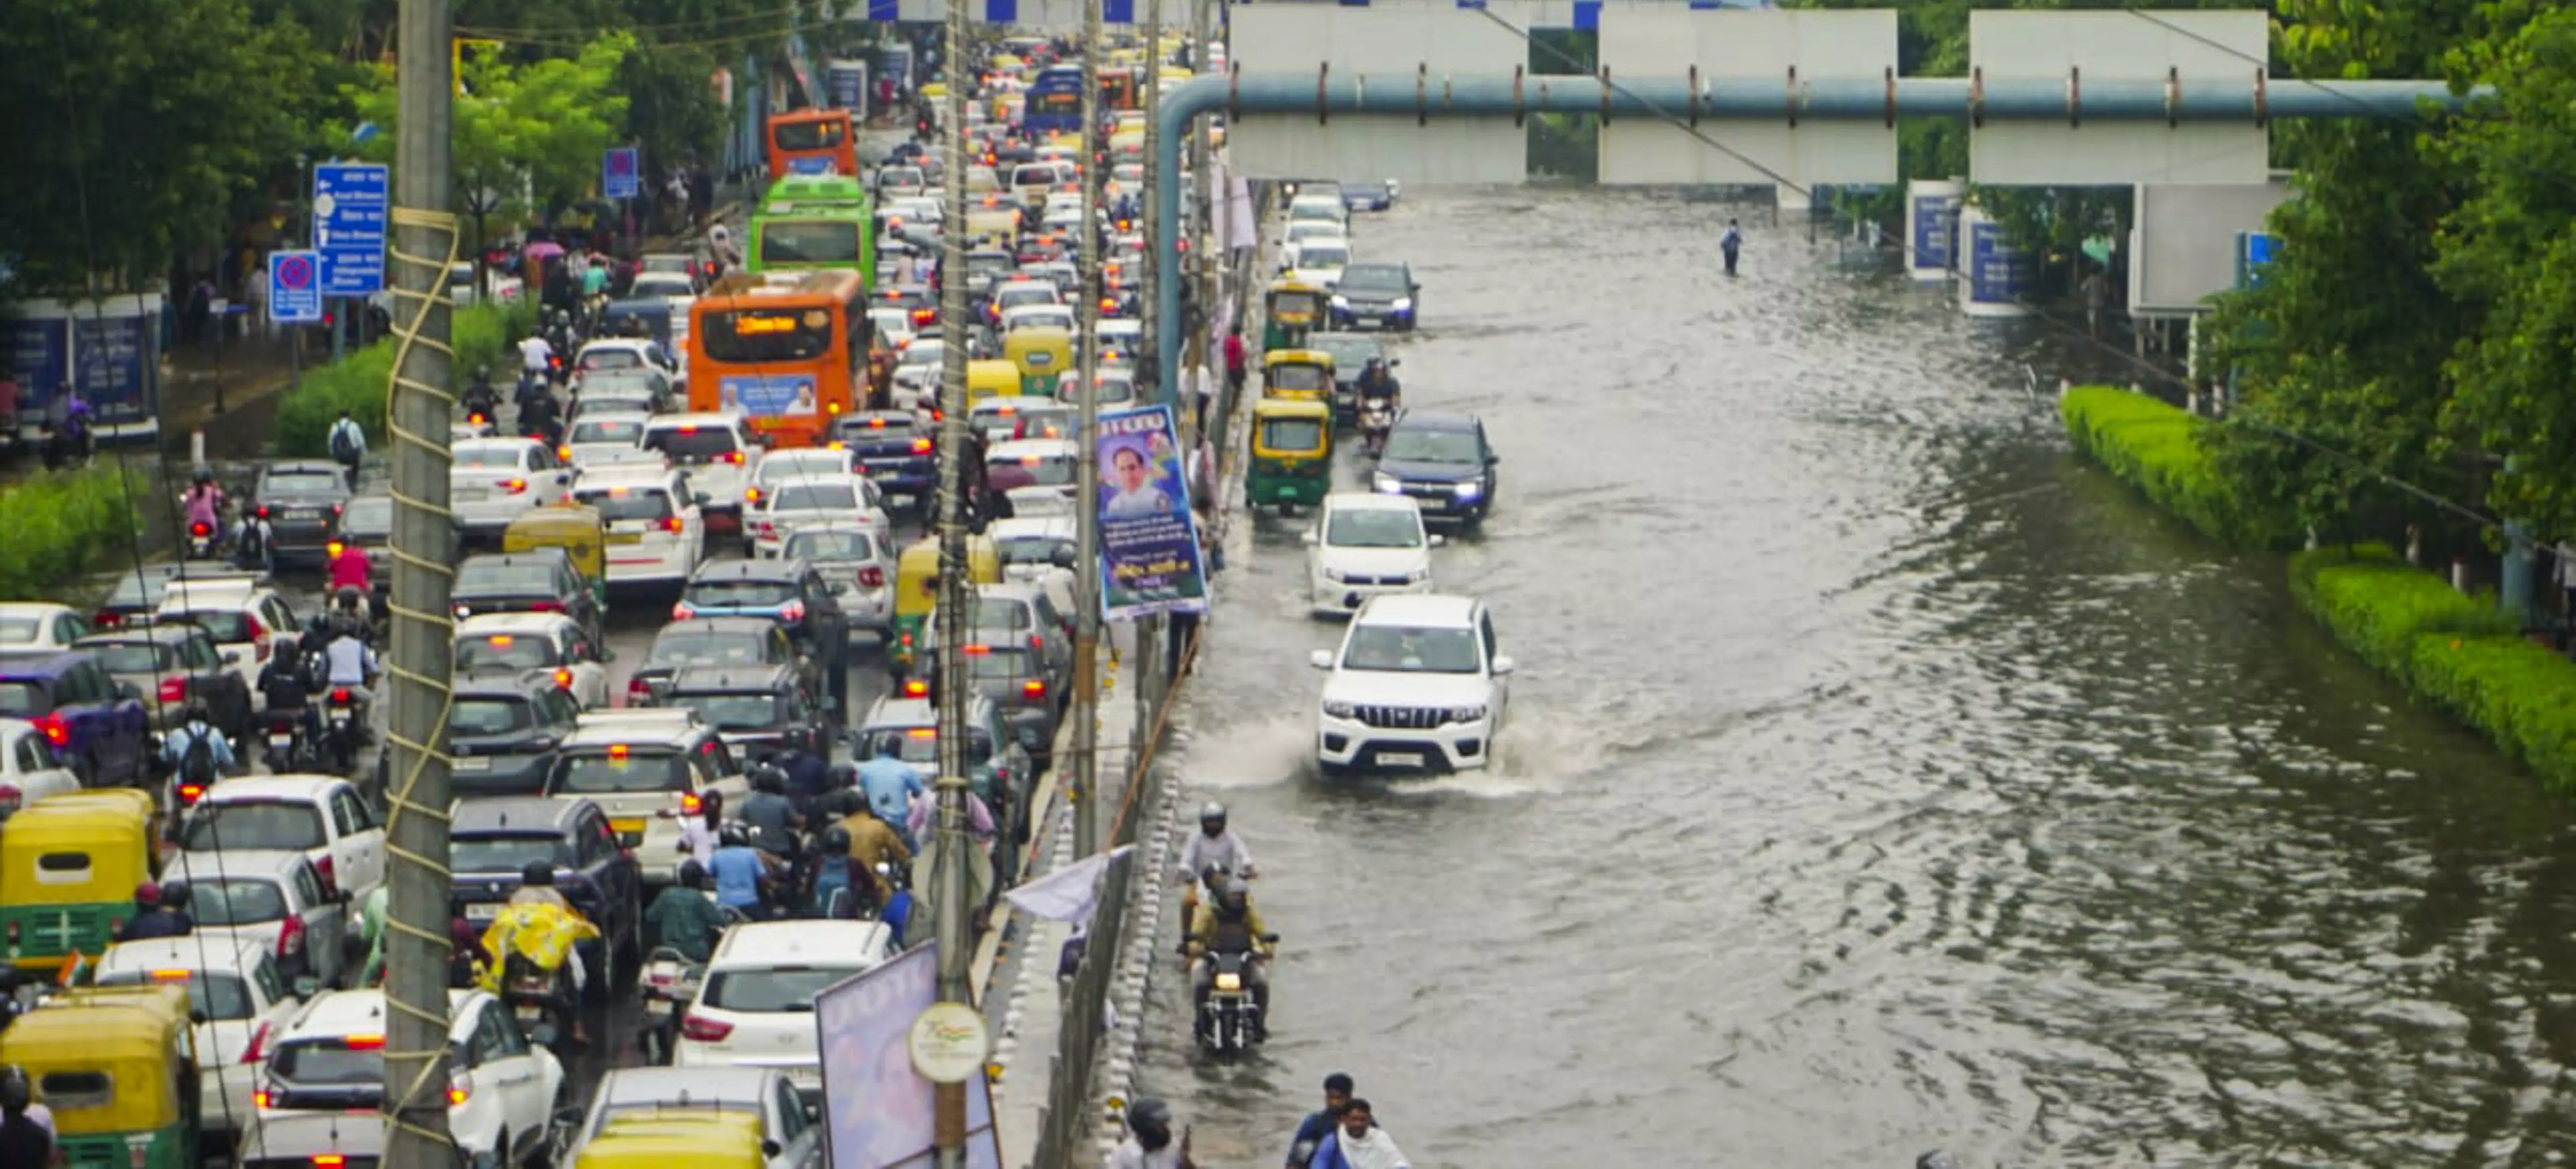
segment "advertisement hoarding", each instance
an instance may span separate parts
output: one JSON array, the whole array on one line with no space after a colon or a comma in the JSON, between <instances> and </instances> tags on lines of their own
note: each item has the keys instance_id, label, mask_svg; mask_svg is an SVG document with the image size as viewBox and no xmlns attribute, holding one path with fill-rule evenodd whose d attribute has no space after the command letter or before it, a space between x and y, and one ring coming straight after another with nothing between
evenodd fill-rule
<instances>
[{"instance_id":1,"label":"advertisement hoarding","mask_svg":"<svg viewBox=\"0 0 2576 1169\"><path fill-rule=\"evenodd\" d=\"M1206 577L1171 407L1159 405L1100 414L1095 449L1102 479L1098 519L1101 589L1104 617L1113 621L1160 613L1205 611L1207 603Z\"/></svg>"}]
</instances>

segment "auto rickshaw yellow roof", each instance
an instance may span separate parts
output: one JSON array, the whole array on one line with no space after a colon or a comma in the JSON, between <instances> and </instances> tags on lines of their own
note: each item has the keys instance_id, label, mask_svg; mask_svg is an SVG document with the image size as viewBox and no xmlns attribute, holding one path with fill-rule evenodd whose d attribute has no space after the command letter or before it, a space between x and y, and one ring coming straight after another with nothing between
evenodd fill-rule
<instances>
[{"instance_id":1,"label":"auto rickshaw yellow roof","mask_svg":"<svg viewBox=\"0 0 2576 1169\"><path fill-rule=\"evenodd\" d=\"M1334 359L1330 351L1307 349L1274 349L1264 355L1264 366L1283 364L1309 364L1334 365Z\"/></svg>"},{"instance_id":2,"label":"auto rickshaw yellow roof","mask_svg":"<svg viewBox=\"0 0 2576 1169\"><path fill-rule=\"evenodd\" d=\"M152 795L134 788L102 788L59 794L28 805L10 819L6 833L0 833L0 848L52 843L70 839L95 839L100 820L147 822L155 809Z\"/></svg>"},{"instance_id":3,"label":"auto rickshaw yellow roof","mask_svg":"<svg viewBox=\"0 0 2576 1169\"><path fill-rule=\"evenodd\" d=\"M43 1007L20 1016L0 1037L0 1060L26 1065L32 1073L49 1068L101 1066L148 1054L148 1063L166 1063L173 1055L163 1048L174 1027L190 1024L187 989L175 983L142 986L75 990L58 994ZM137 1043L149 1044L149 1048L132 1048Z\"/></svg>"},{"instance_id":4,"label":"auto rickshaw yellow roof","mask_svg":"<svg viewBox=\"0 0 2576 1169\"><path fill-rule=\"evenodd\" d=\"M1291 276L1282 276L1273 280L1268 286L1268 293L1291 292L1303 292L1321 294L1326 291L1323 286Z\"/></svg>"},{"instance_id":5,"label":"auto rickshaw yellow roof","mask_svg":"<svg viewBox=\"0 0 2576 1169\"><path fill-rule=\"evenodd\" d=\"M1320 399L1302 398L1266 397L1255 403L1254 412L1255 419L1283 417L1330 418L1331 406Z\"/></svg>"},{"instance_id":6,"label":"auto rickshaw yellow roof","mask_svg":"<svg viewBox=\"0 0 2576 1169\"><path fill-rule=\"evenodd\" d=\"M576 1156L575 1166L644 1165L647 1158L684 1157L686 1164L723 1164L726 1157L748 1155L752 1164L760 1163L761 1119L756 1112L704 1110L663 1110L609 1118Z\"/></svg>"}]
</instances>

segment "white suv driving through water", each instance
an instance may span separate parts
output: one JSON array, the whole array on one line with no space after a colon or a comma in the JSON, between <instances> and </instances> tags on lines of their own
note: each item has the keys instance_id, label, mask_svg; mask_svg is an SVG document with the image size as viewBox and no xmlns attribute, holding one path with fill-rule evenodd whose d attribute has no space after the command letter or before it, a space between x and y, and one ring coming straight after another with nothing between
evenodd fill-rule
<instances>
[{"instance_id":1,"label":"white suv driving through water","mask_svg":"<svg viewBox=\"0 0 2576 1169\"><path fill-rule=\"evenodd\" d=\"M1367 600L1353 617L1339 651L1315 650L1311 665L1329 673L1319 699L1317 757L1327 776L1365 768L1445 772L1486 767L1495 735L1504 720L1513 659L1499 654L1490 613L1482 602L1458 595L1380 595Z\"/></svg>"}]
</instances>

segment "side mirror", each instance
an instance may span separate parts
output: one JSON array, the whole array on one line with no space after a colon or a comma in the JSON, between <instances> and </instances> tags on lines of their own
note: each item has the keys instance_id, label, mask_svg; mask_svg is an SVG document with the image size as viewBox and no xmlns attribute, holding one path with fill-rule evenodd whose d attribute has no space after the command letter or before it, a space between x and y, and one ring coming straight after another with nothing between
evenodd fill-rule
<instances>
[{"instance_id":1,"label":"side mirror","mask_svg":"<svg viewBox=\"0 0 2576 1169\"><path fill-rule=\"evenodd\" d=\"M209 1014L204 1009L191 1009L189 1017L193 1025L203 1026L210 1020Z\"/></svg>"},{"instance_id":2,"label":"side mirror","mask_svg":"<svg viewBox=\"0 0 2576 1169\"><path fill-rule=\"evenodd\" d=\"M1486 456L1486 461L1488 465L1497 464L1501 461L1500 454L1489 452Z\"/></svg>"},{"instance_id":3,"label":"side mirror","mask_svg":"<svg viewBox=\"0 0 2576 1169\"><path fill-rule=\"evenodd\" d=\"M1311 652L1309 659L1310 666L1315 669L1330 671L1334 665L1334 652L1329 650L1316 650Z\"/></svg>"},{"instance_id":4,"label":"side mirror","mask_svg":"<svg viewBox=\"0 0 2576 1169\"><path fill-rule=\"evenodd\" d=\"M763 1141L760 1147L764 1157L775 1158L783 1152L783 1146L776 1139L768 1139Z\"/></svg>"},{"instance_id":5,"label":"side mirror","mask_svg":"<svg viewBox=\"0 0 2576 1169\"><path fill-rule=\"evenodd\" d=\"M700 506L708 505L711 501L711 494L706 492L694 492L691 497L694 503Z\"/></svg>"},{"instance_id":6,"label":"side mirror","mask_svg":"<svg viewBox=\"0 0 2576 1169\"><path fill-rule=\"evenodd\" d=\"M1301 533L1301 542L1308 546L1317 546L1320 542L1320 538L1317 532L1309 530Z\"/></svg>"},{"instance_id":7,"label":"side mirror","mask_svg":"<svg viewBox=\"0 0 2576 1169\"><path fill-rule=\"evenodd\" d=\"M1514 659L1507 655L1496 655L1491 664L1491 675L1498 677L1507 676L1513 673L1516 667Z\"/></svg>"},{"instance_id":8,"label":"side mirror","mask_svg":"<svg viewBox=\"0 0 2576 1169\"><path fill-rule=\"evenodd\" d=\"M304 975L295 979L292 984L293 993L300 999L311 999L320 989L320 981L312 975Z\"/></svg>"},{"instance_id":9,"label":"side mirror","mask_svg":"<svg viewBox=\"0 0 2576 1169\"><path fill-rule=\"evenodd\" d=\"M1447 535L1436 533L1428 534L1428 546L1432 548L1438 548L1446 546L1448 542Z\"/></svg>"},{"instance_id":10,"label":"side mirror","mask_svg":"<svg viewBox=\"0 0 2576 1169\"><path fill-rule=\"evenodd\" d=\"M1050 554L1050 563L1056 567L1070 569L1076 566L1076 552L1071 548L1058 547Z\"/></svg>"},{"instance_id":11,"label":"side mirror","mask_svg":"<svg viewBox=\"0 0 2576 1169\"><path fill-rule=\"evenodd\" d=\"M1389 369L1400 367L1402 363L1402 358L1392 358L1387 361L1387 365Z\"/></svg>"}]
</instances>

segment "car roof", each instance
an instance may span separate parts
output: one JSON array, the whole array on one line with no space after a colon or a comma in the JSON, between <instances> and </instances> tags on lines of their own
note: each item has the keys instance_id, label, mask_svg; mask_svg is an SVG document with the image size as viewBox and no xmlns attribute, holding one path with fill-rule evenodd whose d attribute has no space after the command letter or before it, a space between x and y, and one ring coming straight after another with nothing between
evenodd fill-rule
<instances>
[{"instance_id":1,"label":"car roof","mask_svg":"<svg viewBox=\"0 0 2576 1169\"><path fill-rule=\"evenodd\" d=\"M1371 492L1345 491L1328 494L1323 501L1327 510L1371 510L1398 511L1419 514L1421 505L1412 497Z\"/></svg>"},{"instance_id":2,"label":"car roof","mask_svg":"<svg viewBox=\"0 0 2576 1169\"><path fill-rule=\"evenodd\" d=\"M385 994L382 989L349 989L324 992L311 1000L282 1038L289 1039L357 1034L381 1033L386 1026L388 1015ZM479 996L480 992L468 989L450 989L451 1031L460 1024L471 1025L471 1017L459 1017L456 1010Z\"/></svg>"},{"instance_id":3,"label":"car roof","mask_svg":"<svg viewBox=\"0 0 2576 1169\"><path fill-rule=\"evenodd\" d=\"M531 564L552 564L569 561L569 553L564 549L557 547L543 547L514 552L494 552L473 554L466 557L459 567L483 562L508 566Z\"/></svg>"},{"instance_id":4,"label":"car roof","mask_svg":"<svg viewBox=\"0 0 2576 1169\"><path fill-rule=\"evenodd\" d=\"M1476 416L1462 413L1408 411L1397 420L1397 425L1426 429L1469 432L1478 429L1479 424Z\"/></svg>"},{"instance_id":5,"label":"car roof","mask_svg":"<svg viewBox=\"0 0 2576 1169\"><path fill-rule=\"evenodd\" d=\"M669 693L743 693L772 691L795 676L794 668L784 663L763 665L690 666L674 672Z\"/></svg>"},{"instance_id":6,"label":"car roof","mask_svg":"<svg viewBox=\"0 0 2576 1169\"><path fill-rule=\"evenodd\" d=\"M789 962L838 962L882 947L891 930L882 922L826 919L743 923L728 929L710 961L709 971L729 968L762 967Z\"/></svg>"},{"instance_id":7,"label":"car roof","mask_svg":"<svg viewBox=\"0 0 2576 1169\"><path fill-rule=\"evenodd\" d=\"M210 933L200 936L143 939L114 943L101 954L98 966L99 971L121 971L129 969L171 969L249 972L271 951L271 944L254 939ZM223 965L221 959L231 958L233 965Z\"/></svg>"},{"instance_id":8,"label":"car roof","mask_svg":"<svg viewBox=\"0 0 2576 1169\"><path fill-rule=\"evenodd\" d=\"M72 644L77 648L101 645L143 642L177 642L199 636L211 636L201 626L186 622L160 622L147 625L127 626L90 633L79 638Z\"/></svg>"},{"instance_id":9,"label":"car roof","mask_svg":"<svg viewBox=\"0 0 2576 1169\"><path fill-rule=\"evenodd\" d=\"M0 679L29 680L50 680L59 677L81 661L89 659L92 655L78 651L66 651L45 656L13 659L0 659Z\"/></svg>"},{"instance_id":10,"label":"car roof","mask_svg":"<svg viewBox=\"0 0 2576 1169\"><path fill-rule=\"evenodd\" d=\"M1479 603L1475 598L1441 594L1382 594L1368 600L1355 618L1357 622L1400 624L1428 627L1472 628Z\"/></svg>"},{"instance_id":11,"label":"car roof","mask_svg":"<svg viewBox=\"0 0 2576 1169\"><path fill-rule=\"evenodd\" d=\"M766 581L792 581L806 570L807 566L800 560L782 557L745 560L706 562L690 577L690 582L747 580Z\"/></svg>"},{"instance_id":12,"label":"car roof","mask_svg":"<svg viewBox=\"0 0 2576 1169\"><path fill-rule=\"evenodd\" d=\"M540 671L478 675L460 674L452 682L456 698L504 697L522 699L532 698L537 691L554 688L550 675Z\"/></svg>"},{"instance_id":13,"label":"car roof","mask_svg":"<svg viewBox=\"0 0 2576 1169\"><path fill-rule=\"evenodd\" d=\"M531 796L479 797L458 801L451 814L451 832L506 832L533 828L561 832L590 801Z\"/></svg>"},{"instance_id":14,"label":"car roof","mask_svg":"<svg viewBox=\"0 0 2576 1169\"><path fill-rule=\"evenodd\" d=\"M165 866L164 879L183 879L190 882L223 881L248 877L289 878L296 870L309 864L306 854L299 850L258 849L254 850L223 849L206 851L184 851L174 854Z\"/></svg>"},{"instance_id":15,"label":"car roof","mask_svg":"<svg viewBox=\"0 0 2576 1169\"><path fill-rule=\"evenodd\" d=\"M531 613L478 613L456 624L456 635L461 636L485 633L552 633L568 625L579 625L571 617L559 612Z\"/></svg>"},{"instance_id":16,"label":"car roof","mask_svg":"<svg viewBox=\"0 0 2576 1169\"><path fill-rule=\"evenodd\" d=\"M1032 438L1006 441L992 444L987 450L987 461L1004 458L1041 457L1075 457L1078 453L1078 446L1073 440L1058 438Z\"/></svg>"},{"instance_id":17,"label":"car roof","mask_svg":"<svg viewBox=\"0 0 2576 1169\"><path fill-rule=\"evenodd\" d=\"M607 409L590 411L583 414L575 425L586 423L603 422L642 424L651 422L656 416L646 410Z\"/></svg>"},{"instance_id":18,"label":"car roof","mask_svg":"<svg viewBox=\"0 0 2576 1169\"><path fill-rule=\"evenodd\" d=\"M786 1074L778 1068L749 1065L709 1065L692 1067L654 1066L613 1068L604 1073L593 1095L592 1106L655 1103L682 1107L694 1104L768 1104L774 1097L776 1081Z\"/></svg>"},{"instance_id":19,"label":"car roof","mask_svg":"<svg viewBox=\"0 0 2576 1169\"><path fill-rule=\"evenodd\" d=\"M659 430L678 429L684 427L729 427L742 423L742 416L736 412L718 411L658 414L653 416L652 429Z\"/></svg>"},{"instance_id":20,"label":"car roof","mask_svg":"<svg viewBox=\"0 0 2576 1169\"><path fill-rule=\"evenodd\" d=\"M682 708L630 708L605 711L587 711L576 717L576 729L562 743L564 749L621 744L643 744L670 747L680 746L712 732L702 723L695 720L695 712ZM597 717L603 714L613 716L605 719Z\"/></svg>"},{"instance_id":21,"label":"car roof","mask_svg":"<svg viewBox=\"0 0 2576 1169\"><path fill-rule=\"evenodd\" d=\"M459 440L452 444L454 449L494 449L505 448L515 450L520 450L541 445L536 439L512 436L493 436L488 437Z\"/></svg>"},{"instance_id":22,"label":"car roof","mask_svg":"<svg viewBox=\"0 0 2576 1169\"><path fill-rule=\"evenodd\" d=\"M259 469L263 476L273 473L318 474L339 475L342 469L336 464L315 460L285 460L263 464Z\"/></svg>"},{"instance_id":23,"label":"car roof","mask_svg":"<svg viewBox=\"0 0 2576 1169\"><path fill-rule=\"evenodd\" d=\"M1079 532L1073 516L1037 516L1033 517L1012 517L994 520L989 524L987 534L997 541L1036 538L1075 538Z\"/></svg>"},{"instance_id":24,"label":"car roof","mask_svg":"<svg viewBox=\"0 0 2576 1169\"><path fill-rule=\"evenodd\" d=\"M609 462L584 467L577 488L611 486L668 488L675 471L666 463L638 462L625 463Z\"/></svg>"},{"instance_id":25,"label":"car roof","mask_svg":"<svg viewBox=\"0 0 2576 1169\"><path fill-rule=\"evenodd\" d=\"M757 634L775 630L779 627L767 618L731 615L698 616L667 623L657 632L655 640L670 636L725 635Z\"/></svg>"},{"instance_id":26,"label":"car roof","mask_svg":"<svg viewBox=\"0 0 2576 1169\"><path fill-rule=\"evenodd\" d=\"M208 788L201 797L202 802L304 801L317 802L336 787L348 785L348 781L334 776L307 774L247 776L223 779Z\"/></svg>"}]
</instances>

